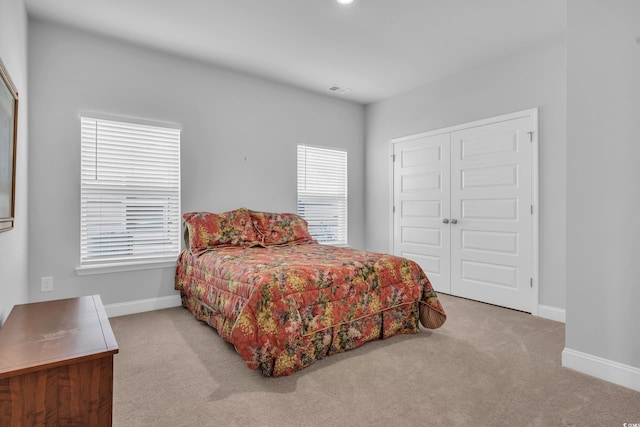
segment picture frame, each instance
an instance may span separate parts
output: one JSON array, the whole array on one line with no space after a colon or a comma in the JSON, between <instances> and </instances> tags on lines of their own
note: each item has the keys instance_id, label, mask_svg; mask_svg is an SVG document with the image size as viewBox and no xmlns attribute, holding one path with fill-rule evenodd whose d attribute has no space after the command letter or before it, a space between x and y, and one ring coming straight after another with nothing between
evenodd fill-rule
<instances>
[{"instance_id":1,"label":"picture frame","mask_svg":"<svg viewBox=\"0 0 640 427\"><path fill-rule=\"evenodd\" d=\"M17 145L18 113L18 93L14 85L4 64L0 57L0 232L11 230L14 226L15 208L16 153Z\"/></svg>"}]
</instances>

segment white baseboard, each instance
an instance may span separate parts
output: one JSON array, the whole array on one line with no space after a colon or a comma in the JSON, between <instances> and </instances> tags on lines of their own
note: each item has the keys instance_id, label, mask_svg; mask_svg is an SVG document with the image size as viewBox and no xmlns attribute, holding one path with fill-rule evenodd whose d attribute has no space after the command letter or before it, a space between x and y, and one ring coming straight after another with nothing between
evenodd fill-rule
<instances>
[{"instance_id":1,"label":"white baseboard","mask_svg":"<svg viewBox=\"0 0 640 427\"><path fill-rule=\"evenodd\" d=\"M635 367L623 364L589 354L566 348L562 351L562 366L633 390L640 392L640 368Z\"/></svg>"},{"instance_id":2,"label":"white baseboard","mask_svg":"<svg viewBox=\"0 0 640 427\"><path fill-rule=\"evenodd\" d=\"M551 306L542 305L538 305L538 309L537 316L563 323L566 323L566 311L567 310Z\"/></svg>"},{"instance_id":3,"label":"white baseboard","mask_svg":"<svg viewBox=\"0 0 640 427\"><path fill-rule=\"evenodd\" d=\"M180 294L176 295L140 300L105 305L105 309L109 318L114 317L145 312L150 311L167 308L176 307L181 305L181 299Z\"/></svg>"}]
</instances>

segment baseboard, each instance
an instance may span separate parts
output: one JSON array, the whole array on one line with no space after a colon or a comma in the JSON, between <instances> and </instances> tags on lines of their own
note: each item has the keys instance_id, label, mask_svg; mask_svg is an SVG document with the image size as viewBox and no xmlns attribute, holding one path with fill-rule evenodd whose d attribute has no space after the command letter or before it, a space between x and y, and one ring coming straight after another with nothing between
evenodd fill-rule
<instances>
[{"instance_id":1,"label":"baseboard","mask_svg":"<svg viewBox=\"0 0 640 427\"><path fill-rule=\"evenodd\" d=\"M566 348L562 351L562 366L615 384L640 392L640 368L635 367L623 364L589 354Z\"/></svg>"},{"instance_id":2,"label":"baseboard","mask_svg":"<svg viewBox=\"0 0 640 427\"><path fill-rule=\"evenodd\" d=\"M538 305L538 309L537 316L563 323L566 323L566 311L567 310L551 306L542 305Z\"/></svg>"},{"instance_id":3,"label":"baseboard","mask_svg":"<svg viewBox=\"0 0 640 427\"><path fill-rule=\"evenodd\" d=\"M118 303L105 305L105 309L109 318L114 317L145 312L150 311L167 308L176 307L181 305L181 299L180 295L173 295L171 296L159 297L155 298Z\"/></svg>"}]
</instances>

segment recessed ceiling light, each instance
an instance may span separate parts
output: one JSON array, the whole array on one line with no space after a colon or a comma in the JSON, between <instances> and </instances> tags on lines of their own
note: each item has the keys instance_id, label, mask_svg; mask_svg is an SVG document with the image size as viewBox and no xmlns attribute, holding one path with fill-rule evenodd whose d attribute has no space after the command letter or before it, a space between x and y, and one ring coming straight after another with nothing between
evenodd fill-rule
<instances>
[{"instance_id":1,"label":"recessed ceiling light","mask_svg":"<svg viewBox=\"0 0 640 427\"><path fill-rule=\"evenodd\" d=\"M347 5L353 3L353 0L338 0L336 1L340 4Z\"/></svg>"}]
</instances>

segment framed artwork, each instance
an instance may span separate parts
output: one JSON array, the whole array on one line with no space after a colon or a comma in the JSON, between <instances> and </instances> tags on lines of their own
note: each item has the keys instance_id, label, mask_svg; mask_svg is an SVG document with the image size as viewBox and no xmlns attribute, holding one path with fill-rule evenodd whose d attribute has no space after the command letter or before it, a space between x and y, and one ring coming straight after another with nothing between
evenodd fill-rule
<instances>
[{"instance_id":1,"label":"framed artwork","mask_svg":"<svg viewBox=\"0 0 640 427\"><path fill-rule=\"evenodd\" d=\"M16 149L17 145L18 103L18 93L1 59L0 60L0 179L0 232L12 229L14 225L15 205Z\"/></svg>"}]
</instances>

